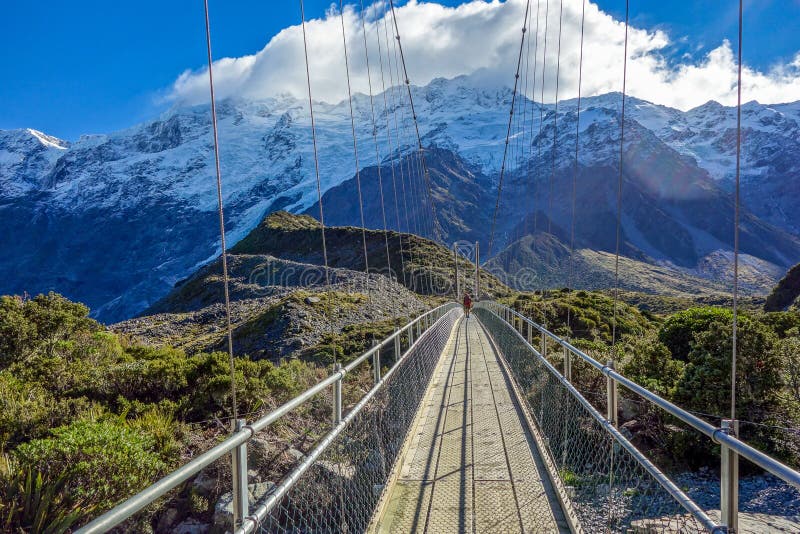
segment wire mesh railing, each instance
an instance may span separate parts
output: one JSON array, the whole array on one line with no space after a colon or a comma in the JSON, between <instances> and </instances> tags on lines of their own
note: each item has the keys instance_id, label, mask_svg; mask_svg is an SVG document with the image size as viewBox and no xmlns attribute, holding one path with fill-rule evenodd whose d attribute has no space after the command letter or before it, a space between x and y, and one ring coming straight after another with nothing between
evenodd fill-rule
<instances>
[{"instance_id":1,"label":"wire mesh railing","mask_svg":"<svg viewBox=\"0 0 800 534\"><path fill-rule=\"evenodd\" d=\"M258 528L261 532L278 533L301 532L329 533L365 531L377 506L442 351L446 344L458 314L453 309L431 328L423 332L411 348L402 357L320 443L245 521L239 532L251 532Z\"/></svg>"},{"instance_id":2,"label":"wire mesh railing","mask_svg":"<svg viewBox=\"0 0 800 534\"><path fill-rule=\"evenodd\" d=\"M447 303L421 315L345 366L336 368L332 374L296 397L254 422L237 421L236 431L228 438L78 530L81 534L107 532L119 526L182 487L210 467L227 461L231 467L228 487L232 488L232 523L237 532L252 532L259 528L270 532L297 531L335 532L363 530L368 522L437 362L459 313L456 303ZM321 436L313 447L297 453L287 475L276 485L258 482L256 473L248 472L248 443L280 426L290 412L326 396L331 400L332 424L316 434ZM364 381L363 365L371 365L372 375L369 385L359 384L367 390L356 402L353 387L343 396L343 383L346 376L359 376L360 383ZM253 489L262 486L269 489L263 493ZM260 499L251 503L257 492Z\"/></svg>"},{"instance_id":3,"label":"wire mesh railing","mask_svg":"<svg viewBox=\"0 0 800 534\"><path fill-rule=\"evenodd\" d=\"M800 474L736 438L734 424L724 420L721 427L715 427L627 379L615 371L613 362L602 364L544 328L507 307L491 302L480 303L476 312L503 354L527 407L544 442L554 483L567 497L567 511L583 531L648 532L733 532L738 523L738 456L743 457L791 485L800 488ZM619 428L620 398L617 390L620 385L655 412L671 418L687 432L720 445L722 458L719 481L721 512L709 513L685 494L640 451L635 447ZM593 387L587 394L596 394L597 398L588 400L574 385L572 372L579 367L582 373L597 372L605 381L605 392Z\"/></svg>"}]
</instances>

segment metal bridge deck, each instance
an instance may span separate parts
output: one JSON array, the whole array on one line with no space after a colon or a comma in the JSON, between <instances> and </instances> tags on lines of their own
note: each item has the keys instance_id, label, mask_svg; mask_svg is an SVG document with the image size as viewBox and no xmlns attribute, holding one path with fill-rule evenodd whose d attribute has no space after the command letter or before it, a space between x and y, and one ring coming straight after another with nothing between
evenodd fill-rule
<instances>
[{"instance_id":1,"label":"metal bridge deck","mask_svg":"<svg viewBox=\"0 0 800 534\"><path fill-rule=\"evenodd\" d=\"M522 414L511 392L508 380L491 343L475 317L458 321L443 353L412 430L409 434L394 481L388 489L371 532L392 533L418 532L535 533L568 532L562 513L538 455L537 449L527 430Z\"/></svg>"}]
</instances>

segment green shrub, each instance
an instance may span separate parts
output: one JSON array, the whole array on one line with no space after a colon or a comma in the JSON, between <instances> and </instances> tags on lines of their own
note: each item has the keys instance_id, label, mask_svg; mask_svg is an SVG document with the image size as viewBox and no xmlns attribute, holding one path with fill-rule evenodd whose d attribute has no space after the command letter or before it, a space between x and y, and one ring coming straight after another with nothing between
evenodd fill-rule
<instances>
[{"instance_id":1,"label":"green shrub","mask_svg":"<svg viewBox=\"0 0 800 534\"><path fill-rule=\"evenodd\" d=\"M684 361L688 360L691 347L695 334L708 330L710 324L715 321L732 322L732 311L727 309L711 307L694 307L687 310L676 313L669 317L663 324L658 333L658 338L670 351L674 359Z\"/></svg>"},{"instance_id":2,"label":"green shrub","mask_svg":"<svg viewBox=\"0 0 800 534\"><path fill-rule=\"evenodd\" d=\"M759 317L760 321L767 325L781 338L792 336L797 336L800 329L800 314L796 311L788 311L784 312L777 312L765 313Z\"/></svg>"},{"instance_id":3,"label":"green shrub","mask_svg":"<svg viewBox=\"0 0 800 534\"><path fill-rule=\"evenodd\" d=\"M115 395L121 395L128 399L149 403L157 402L165 398L174 399L186 393L190 385L189 378L195 371L197 360L189 357L181 350L168 347L160 348L134 346L126 350L126 358L113 367L107 370L108 379L111 392Z\"/></svg>"},{"instance_id":4,"label":"green shrub","mask_svg":"<svg viewBox=\"0 0 800 534\"><path fill-rule=\"evenodd\" d=\"M684 373L677 385L675 398L685 409L714 414L727 414L730 410L731 369L732 349L732 316L730 320L713 320L706 330L695 334ZM737 338L737 417L753 421L762 421L775 403L782 386L778 358L772 348L776 338L773 332L763 324L746 317L740 317Z\"/></svg>"},{"instance_id":5,"label":"green shrub","mask_svg":"<svg viewBox=\"0 0 800 534\"><path fill-rule=\"evenodd\" d=\"M70 301L57 293L51 292L46 295L41 294L23 304L24 315L36 328L37 347L33 348L43 350L47 355L51 355L57 343L68 339L77 332L98 330L99 326L96 322L88 317L89 309L83 304Z\"/></svg>"},{"instance_id":6,"label":"green shrub","mask_svg":"<svg viewBox=\"0 0 800 534\"><path fill-rule=\"evenodd\" d=\"M537 323L545 325L552 331L558 332L572 339L581 339L611 343L613 334L614 299L601 293L581 291L571 292L556 291L544 295L524 294L520 295L509 304ZM618 340L627 335L642 335L651 328L651 323L637 308L618 301L616 332Z\"/></svg>"},{"instance_id":7,"label":"green shrub","mask_svg":"<svg viewBox=\"0 0 800 534\"><path fill-rule=\"evenodd\" d=\"M8 371L0 371L0 450L6 450L23 441L44 436L51 428L61 425L77 414L88 408L91 403L86 399L71 399L65 398L57 399L42 385L21 380Z\"/></svg>"},{"instance_id":8,"label":"green shrub","mask_svg":"<svg viewBox=\"0 0 800 534\"><path fill-rule=\"evenodd\" d=\"M156 450L156 441L152 436L138 432L116 421L80 421L54 429L50 438L32 440L19 446L14 453L22 468L40 472L48 480L64 480L62 491L78 501L104 509L109 508L122 499L130 496L155 480L164 470L166 466Z\"/></svg>"},{"instance_id":9,"label":"green shrub","mask_svg":"<svg viewBox=\"0 0 800 534\"><path fill-rule=\"evenodd\" d=\"M184 441L188 433L186 426L176 421L172 411L161 406L154 406L137 417L127 421L128 427L140 434L153 438L153 450L157 452L166 466L174 469L179 462Z\"/></svg>"},{"instance_id":10,"label":"green shrub","mask_svg":"<svg viewBox=\"0 0 800 534\"><path fill-rule=\"evenodd\" d=\"M684 371L684 363L678 360L673 359L669 350L663 343L659 342L655 335L651 334L645 337L626 338L623 348L625 355L621 371L623 375L650 390L662 396L670 396Z\"/></svg>"},{"instance_id":11,"label":"green shrub","mask_svg":"<svg viewBox=\"0 0 800 534\"><path fill-rule=\"evenodd\" d=\"M31 345L36 335L36 326L29 321L24 312L24 301L21 297L3 296L0 300L0 367L4 367L15 361L21 360L26 350L30 350Z\"/></svg>"},{"instance_id":12,"label":"green shrub","mask_svg":"<svg viewBox=\"0 0 800 534\"><path fill-rule=\"evenodd\" d=\"M788 337L777 341L774 347L774 357L779 363L783 381L792 400L797 403L800 403L800 337Z\"/></svg>"}]
</instances>

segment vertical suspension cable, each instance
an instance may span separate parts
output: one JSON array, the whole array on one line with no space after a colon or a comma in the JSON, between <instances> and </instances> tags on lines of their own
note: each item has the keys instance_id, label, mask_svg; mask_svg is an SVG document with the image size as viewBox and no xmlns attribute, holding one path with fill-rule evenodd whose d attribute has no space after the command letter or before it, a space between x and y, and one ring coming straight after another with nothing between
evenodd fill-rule
<instances>
[{"instance_id":1,"label":"vertical suspension cable","mask_svg":"<svg viewBox=\"0 0 800 534\"><path fill-rule=\"evenodd\" d=\"M379 153L377 127L375 117L375 113L373 93L371 79L371 74L369 58L369 51L367 37L363 0L360 1L361 11L361 22L364 41L365 60L367 72L373 136L375 151L377 174L382 218L384 231L387 266L390 274L392 270L389 247L388 234L388 229L386 217L381 166L382 162Z\"/></svg>"},{"instance_id":2,"label":"vertical suspension cable","mask_svg":"<svg viewBox=\"0 0 800 534\"><path fill-rule=\"evenodd\" d=\"M538 66L538 52L540 21L540 6L541 0L537 0L536 23L536 31L534 47L534 62L532 92L532 102L535 102L536 87ZM534 176L531 184L533 191L533 219L534 224L533 231L534 237L538 230L538 216L537 212L538 206L538 182L539 176L538 153L537 160L534 165ZM531 139L528 148L528 160L531 161L533 154L533 143L534 139L533 124L534 110L532 104L531 113ZM539 102L540 114L540 125L541 119L542 101ZM535 251L536 243L535 238L532 242L532 247ZM530 168L528 174L529 182L531 181L530 176ZM538 135L537 137L537 148L538 146Z\"/></svg>"},{"instance_id":3,"label":"vertical suspension cable","mask_svg":"<svg viewBox=\"0 0 800 534\"><path fill-rule=\"evenodd\" d=\"M394 128L399 171L402 191L403 208L405 219L405 229L407 234L413 234L412 218L409 214L408 199L406 188L406 167L402 152L402 146L400 126L398 119L398 110L401 105L401 96L397 96L396 92L401 92L398 87L399 83L399 72L396 41L392 39L392 47L390 43L388 21L389 16L388 4L385 4L383 24L389 74L391 105ZM412 239L406 241L410 264L409 273L409 288L413 291L417 290L415 273L413 269L415 264ZM395 83L395 73L397 73L397 85ZM413 221L415 225L416 217L414 212Z\"/></svg>"},{"instance_id":4,"label":"vertical suspension cable","mask_svg":"<svg viewBox=\"0 0 800 534\"><path fill-rule=\"evenodd\" d=\"M402 91L399 87L401 83L400 69L399 64L399 56L397 50L397 41L392 37L392 51L389 50L388 31L388 27L385 22L384 26L386 34L387 44L387 54L389 58L390 78L392 89L393 101L395 96L395 75L397 82L397 104L394 110L393 115L397 142L398 156L400 160L401 172L405 169L406 173L401 174L401 179L408 175L408 194L411 195L412 207L410 214L408 210L405 186L405 180L402 181L406 216L407 228L409 232L419 235L419 229L416 210L414 210L413 183L411 175L411 170L408 158L402 156L402 144L407 136L407 129L405 123L405 116L404 112ZM399 111L400 117L398 122L398 113ZM392 57L395 59L392 63Z\"/></svg>"},{"instance_id":5,"label":"vertical suspension cable","mask_svg":"<svg viewBox=\"0 0 800 534\"><path fill-rule=\"evenodd\" d=\"M560 77L560 65L561 43L562 30L563 8L563 0L560 1L558 39L557 52L557 63L555 93L554 122L553 144L552 155L552 168L549 185L548 204L548 233L552 235L553 201L553 187L555 179L557 148L558 122L557 123L558 111L559 85Z\"/></svg>"},{"instance_id":6,"label":"vertical suspension cable","mask_svg":"<svg viewBox=\"0 0 800 534\"><path fill-rule=\"evenodd\" d=\"M344 19L343 1L340 0L340 14L343 42L343 46L346 70L346 74L348 91L348 99L350 112L353 147L358 195L361 223L362 236L366 278L367 290L369 293L369 265L367 247L365 222L360 175L360 171L355 123L349 67L349 61L347 51L347 43Z\"/></svg>"},{"instance_id":7,"label":"vertical suspension cable","mask_svg":"<svg viewBox=\"0 0 800 534\"><path fill-rule=\"evenodd\" d=\"M413 233L418 236L422 236L424 223L424 213L418 213L418 202L415 197L419 195L417 189L415 182L413 161L412 154L400 158L405 164L408 181L408 193L411 199L411 213L413 224ZM400 116L401 139L411 138L407 126L406 111L402 104L403 100L403 91L398 87L402 84L400 70L400 58L398 50L398 41L395 36L393 40L394 63L399 95L398 100L399 104Z\"/></svg>"},{"instance_id":8,"label":"vertical suspension cable","mask_svg":"<svg viewBox=\"0 0 800 534\"><path fill-rule=\"evenodd\" d=\"M738 324L738 296L739 274L739 230L740 208L740 173L741 151L741 107L742 85L742 52L743 30L743 1L739 0L738 37L737 94L737 115L736 158L734 232L734 266L733 299L732 351L731 382L731 405L730 418L736 420L736 392Z\"/></svg>"},{"instance_id":9,"label":"vertical suspension cable","mask_svg":"<svg viewBox=\"0 0 800 534\"><path fill-rule=\"evenodd\" d=\"M622 198L623 170L625 116L625 109L627 69L628 30L629 24L629 0L626 0L625 21L625 30L623 72L620 143L619 172L618 178L617 197L616 241L615 262L615 277L612 332L612 347L616 342L618 305L619 281L619 268Z\"/></svg>"},{"instance_id":10,"label":"vertical suspension cable","mask_svg":"<svg viewBox=\"0 0 800 534\"><path fill-rule=\"evenodd\" d=\"M233 424L235 425L238 418L238 412L235 379L235 362L233 353L228 271L224 219L223 201L221 179L218 133L212 66L212 54L208 0L204 0L205 22L207 48L210 100L214 146L219 225L220 229L224 296L226 315L226 330L230 370Z\"/></svg>"},{"instance_id":11,"label":"vertical suspension cable","mask_svg":"<svg viewBox=\"0 0 800 534\"><path fill-rule=\"evenodd\" d=\"M413 120L414 124L420 157L424 175L423 177L429 199L430 220L433 227L433 241L442 242L438 235L438 227L435 213L432 202L433 198L428 166L425 158L417 116L413 100L408 72L400 36L399 28L395 11L394 0L390 0L390 4L396 36L397 46L399 51L404 77L404 81L406 86Z\"/></svg>"},{"instance_id":12,"label":"vertical suspension cable","mask_svg":"<svg viewBox=\"0 0 800 534\"><path fill-rule=\"evenodd\" d=\"M541 141L544 119L544 97L546 76L547 56L547 41L549 25L549 0L547 0L546 3L545 19L544 38L544 45L542 61L541 93L540 98L540 116L539 131L537 137L537 161L541 159ZM538 226L538 220L535 219L535 226ZM537 196L539 190L537 187Z\"/></svg>"},{"instance_id":13,"label":"vertical suspension cable","mask_svg":"<svg viewBox=\"0 0 800 534\"><path fill-rule=\"evenodd\" d=\"M526 138L526 126L528 123L528 90L530 78L530 67L531 39L529 35L527 41L526 48L525 69L525 83L523 93L525 98L523 107L522 130L522 146L521 150L522 156L525 166L525 176L523 183L529 186L530 178L530 152L529 148L530 144ZM527 207L523 209L523 237L528 235L528 219L526 211L529 204L530 206L530 188L525 186L525 193L523 201L523 205ZM533 104L533 98L530 98L531 104L531 109L530 134L532 143L532 126ZM531 28L532 12L530 12L525 26Z\"/></svg>"},{"instance_id":14,"label":"vertical suspension cable","mask_svg":"<svg viewBox=\"0 0 800 534\"><path fill-rule=\"evenodd\" d=\"M507 130L498 184L498 192L492 222L487 258L491 256L493 248L496 226L497 217L499 212L500 202L502 194L502 187L506 164L509 142L513 121L514 113L514 109L519 81L519 76L526 34L527 28L526 29L527 16L530 6L530 0L527 0L526 5L525 14L523 18L522 36L521 37L516 68L515 77L511 100L511 108L509 115Z\"/></svg>"},{"instance_id":15,"label":"vertical suspension cable","mask_svg":"<svg viewBox=\"0 0 800 534\"><path fill-rule=\"evenodd\" d=\"M585 15L585 6L586 0L582 0L582 10L579 55L579 66L576 125L575 154L572 187L571 212L570 249L570 255L567 287L572 289L574 270L575 234L576 220L576 204L577 182L579 163L579 141L581 102L582 79L582 70L584 37ZM567 326L571 333L571 306L567 306Z\"/></svg>"},{"instance_id":16,"label":"vertical suspension cable","mask_svg":"<svg viewBox=\"0 0 800 534\"><path fill-rule=\"evenodd\" d=\"M396 180L394 156L394 151L391 133L391 125L389 115L389 108L387 96L387 92L383 62L383 55L381 43L380 28L380 21L382 21L385 29L385 19L386 13L384 10L384 16L376 22L375 28L381 77L381 84L384 107L384 112L386 119L387 142L389 147L389 157L391 172L393 194L394 198L396 225L398 237L400 253L401 271L403 278L403 286L408 287L406 275L402 233L401 227L397 185Z\"/></svg>"},{"instance_id":17,"label":"vertical suspension cable","mask_svg":"<svg viewBox=\"0 0 800 534\"><path fill-rule=\"evenodd\" d=\"M315 170L320 222L322 247L324 266L326 285L326 297L329 309L332 309L331 304L331 297L330 276L326 241L325 224L321 185L320 171L318 153L315 119L311 85L307 38L305 21L304 4L304 0L299 0L301 13L305 68L306 72L308 98L311 124L312 142ZM338 364L338 356L335 345L332 350L333 354L334 365Z\"/></svg>"},{"instance_id":18,"label":"vertical suspension cable","mask_svg":"<svg viewBox=\"0 0 800 534\"><path fill-rule=\"evenodd\" d=\"M321 234L323 253L323 257L326 281L326 287L330 289L330 280L325 229L324 212L322 198L321 183L316 133L314 109L313 105L309 63L308 56L308 50L304 9L304 0L299 0L302 20L301 24L302 28L304 49L304 55L306 71L307 87L311 126L313 154L314 156L315 172L321 228Z\"/></svg>"}]
</instances>

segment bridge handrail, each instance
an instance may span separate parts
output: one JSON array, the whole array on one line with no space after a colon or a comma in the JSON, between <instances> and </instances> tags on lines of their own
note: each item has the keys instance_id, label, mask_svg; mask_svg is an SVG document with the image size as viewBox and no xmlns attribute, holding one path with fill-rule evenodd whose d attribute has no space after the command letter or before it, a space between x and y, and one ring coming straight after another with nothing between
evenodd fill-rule
<instances>
[{"instance_id":1,"label":"bridge handrail","mask_svg":"<svg viewBox=\"0 0 800 534\"><path fill-rule=\"evenodd\" d=\"M612 437L617 443L631 454L642 467L646 471L687 511L693 516L705 527L707 531L713 533L722 532L713 519L679 488L656 466L630 442L627 438L586 399L547 359L525 340L521 333L514 329L518 337L540 358L541 362L551 374L557 377L559 381L581 405ZM498 319L504 320L502 316L495 311L490 309Z\"/></svg>"},{"instance_id":2,"label":"bridge handrail","mask_svg":"<svg viewBox=\"0 0 800 534\"><path fill-rule=\"evenodd\" d=\"M458 304L449 301L420 315L342 368L251 424L245 425L216 446L201 454L140 492L124 501L78 530L75 534L90 534L106 532L124 521L196 474L215 461L234 451L240 446L248 441L258 432L266 428L285 415L303 404L325 389L343 378L346 374L371 357L382 348L386 347L402 334L417 326L418 330L424 322L427 328ZM332 437L349 421L346 417L332 429L322 441ZM401 355L387 373L387 377L402 359ZM362 399L372 396L377 388L373 387ZM362 406L364 402L359 402L356 407Z\"/></svg>"},{"instance_id":3,"label":"bridge handrail","mask_svg":"<svg viewBox=\"0 0 800 534\"><path fill-rule=\"evenodd\" d=\"M560 337L552 333L542 326L529 319L510 307L494 302L484 302L483 305L496 307L507 312L525 322L545 336L550 338L558 344L609 377L649 402L658 406L696 430L706 435L716 443L728 447L744 458L800 490L800 473L779 461L756 449L732 435L728 434L723 428L716 427L681 408L625 377L607 365L604 365Z\"/></svg>"}]
</instances>

